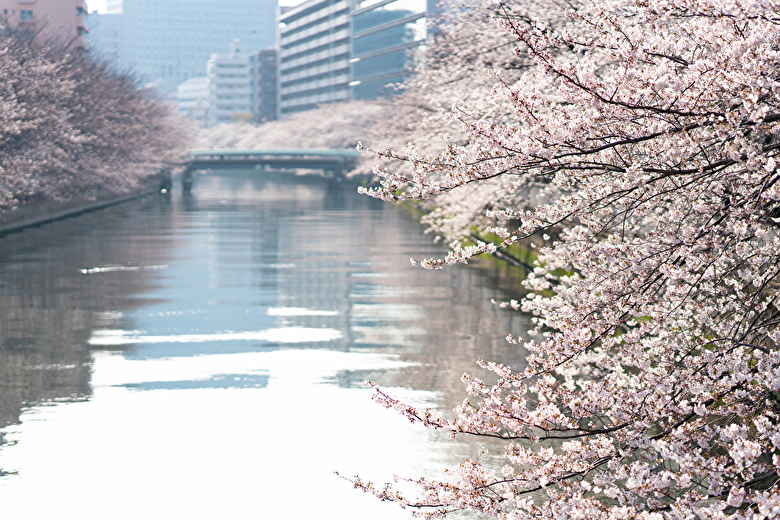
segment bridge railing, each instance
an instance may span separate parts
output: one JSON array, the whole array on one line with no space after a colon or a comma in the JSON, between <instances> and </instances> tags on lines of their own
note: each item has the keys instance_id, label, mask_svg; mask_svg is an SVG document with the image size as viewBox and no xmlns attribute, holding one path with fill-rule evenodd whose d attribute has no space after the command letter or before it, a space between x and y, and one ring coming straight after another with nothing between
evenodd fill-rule
<instances>
[{"instance_id":1,"label":"bridge railing","mask_svg":"<svg viewBox=\"0 0 780 520\"><path fill-rule=\"evenodd\" d=\"M249 157L326 157L357 158L361 153L355 149L237 149L227 148L225 149L200 149L190 150L190 156L197 159L220 157L228 158Z\"/></svg>"},{"instance_id":2,"label":"bridge railing","mask_svg":"<svg viewBox=\"0 0 780 520\"><path fill-rule=\"evenodd\" d=\"M202 169L238 168L242 169L262 166L283 169L321 169L327 177L342 178L360 155L359 151L355 149L200 149L190 150L190 158L184 165L183 183L186 189L192 185L192 171Z\"/></svg>"}]
</instances>

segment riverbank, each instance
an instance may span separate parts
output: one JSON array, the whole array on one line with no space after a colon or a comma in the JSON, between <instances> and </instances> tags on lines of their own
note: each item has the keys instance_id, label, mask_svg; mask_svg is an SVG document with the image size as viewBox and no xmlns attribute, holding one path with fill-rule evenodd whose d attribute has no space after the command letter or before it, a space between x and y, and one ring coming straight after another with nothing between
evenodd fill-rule
<instances>
[{"instance_id":1,"label":"riverbank","mask_svg":"<svg viewBox=\"0 0 780 520\"><path fill-rule=\"evenodd\" d=\"M58 220L97 210L159 192L163 183L163 174L151 177L142 187L130 193L119 194L104 192L85 199L81 198L64 201L43 201L39 203L22 206L10 211L0 212L0 237L29 228Z\"/></svg>"}]
</instances>

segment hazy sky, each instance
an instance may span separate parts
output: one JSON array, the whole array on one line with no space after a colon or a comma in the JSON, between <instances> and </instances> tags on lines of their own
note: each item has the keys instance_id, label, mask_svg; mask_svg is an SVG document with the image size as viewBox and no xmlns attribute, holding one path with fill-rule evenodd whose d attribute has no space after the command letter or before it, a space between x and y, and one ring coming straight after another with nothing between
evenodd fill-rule
<instances>
[{"instance_id":1,"label":"hazy sky","mask_svg":"<svg viewBox=\"0 0 780 520\"><path fill-rule=\"evenodd\" d=\"M87 4L90 12L96 10L101 13L105 13L106 0L88 0ZM279 5L296 5L300 3L305 0L279 0Z\"/></svg>"}]
</instances>

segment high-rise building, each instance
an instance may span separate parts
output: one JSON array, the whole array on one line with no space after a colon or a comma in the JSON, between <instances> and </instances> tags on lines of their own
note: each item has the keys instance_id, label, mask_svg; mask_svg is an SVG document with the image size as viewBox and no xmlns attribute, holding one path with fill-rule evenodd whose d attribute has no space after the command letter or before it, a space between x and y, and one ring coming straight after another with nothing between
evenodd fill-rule
<instances>
[{"instance_id":1,"label":"high-rise building","mask_svg":"<svg viewBox=\"0 0 780 520\"><path fill-rule=\"evenodd\" d=\"M0 0L0 11L2 18L14 26L26 31L37 38L56 41L67 46L77 48L85 48L83 35L88 32L89 27L86 20L87 8L85 0Z\"/></svg>"},{"instance_id":2,"label":"high-rise building","mask_svg":"<svg viewBox=\"0 0 780 520\"><path fill-rule=\"evenodd\" d=\"M252 69L252 105L255 116L258 121L267 121L277 119L277 56L278 54L276 49L267 49L252 54L250 57L250 65Z\"/></svg>"},{"instance_id":3,"label":"high-rise building","mask_svg":"<svg viewBox=\"0 0 780 520\"><path fill-rule=\"evenodd\" d=\"M231 52L227 54L213 54L206 66L206 76L189 79L178 86L176 97L178 101L180 115L192 119L200 126L211 126L232 121L245 120L266 121L276 119L276 49L269 49L249 54L243 53L240 41L234 41L231 45Z\"/></svg>"},{"instance_id":4,"label":"high-rise building","mask_svg":"<svg viewBox=\"0 0 780 520\"><path fill-rule=\"evenodd\" d=\"M90 31L88 36L89 48L91 53L115 67L120 65L122 42L122 18L121 14L100 14L95 10L89 16Z\"/></svg>"},{"instance_id":5,"label":"high-rise building","mask_svg":"<svg viewBox=\"0 0 780 520\"><path fill-rule=\"evenodd\" d=\"M419 57L419 49L427 38L427 17L434 9L435 0L309 0L282 13L279 20L279 116L313 108L319 104L350 99L369 99L388 94L387 85L402 82L415 66Z\"/></svg>"},{"instance_id":6,"label":"high-rise building","mask_svg":"<svg viewBox=\"0 0 780 520\"><path fill-rule=\"evenodd\" d=\"M393 0L388 2L381 0L357 0L352 16L350 93L352 99L369 99L378 97L386 93L386 85L402 82L416 64L418 56L417 50L424 42L427 36L426 13L430 11L425 0Z\"/></svg>"},{"instance_id":7,"label":"high-rise building","mask_svg":"<svg viewBox=\"0 0 780 520\"><path fill-rule=\"evenodd\" d=\"M273 46L276 40L276 18L277 0L121 0L113 0L108 7L113 14L121 10L122 24L122 42L119 67L135 71L143 81L155 83L161 93L170 93L189 78L203 76L205 64L214 53L228 53L228 43L236 39L242 40L246 54Z\"/></svg>"},{"instance_id":8,"label":"high-rise building","mask_svg":"<svg viewBox=\"0 0 780 520\"><path fill-rule=\"evenodd\" d=\"M309 0L286 11L279 16L279 116L313 108L320 104L349 99L350 47L350 13L353 0Z\"/></svg>"}]
</instances>

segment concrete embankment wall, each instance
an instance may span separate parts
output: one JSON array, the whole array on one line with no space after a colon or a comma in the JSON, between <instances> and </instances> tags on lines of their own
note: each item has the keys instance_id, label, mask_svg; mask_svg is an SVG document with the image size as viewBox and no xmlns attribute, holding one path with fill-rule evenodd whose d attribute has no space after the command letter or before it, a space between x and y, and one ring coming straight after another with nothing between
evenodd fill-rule
<instances>
[{"instance_id":1,"label":"concrete embankment wall","mask_svg":"<svg viewBox=\"0 0 780 520\"><path fill-rule=\"evenodd\" d=\"M75 199L57 202L48 201L22 206L12 211L0 212L0 236L26 228L69 217L117 204L146 195L159 192L161 185L161 177L154 177L141 188L133 193L119 195L108 193L101 194L84 199Z\"/></svg>"}]
</instances>

